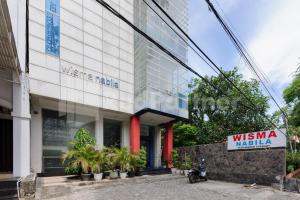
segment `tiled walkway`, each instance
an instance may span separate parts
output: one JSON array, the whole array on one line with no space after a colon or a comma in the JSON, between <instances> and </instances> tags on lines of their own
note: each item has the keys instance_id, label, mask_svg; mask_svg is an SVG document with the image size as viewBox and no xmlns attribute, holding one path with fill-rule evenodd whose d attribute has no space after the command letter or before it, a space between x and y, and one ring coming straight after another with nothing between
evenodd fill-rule
<instances>
[{"instance_id":1,"label":"tiled walkway","mask_svg":"<svg viewBox=\"0 0 300 200\"><path fill-rule=\"evenodd\" d=\"M139 177L131 179L108 181L98 184L83 186L72 186L68 184L54 186L56 185L49 186L40 191L41 192L40 199L73 200L78 200L82 199L87 200L99 200L103 199L118 200L122 199L127 200L133 199L140 200L177 200L190 199L213 200L222 199L227 200L258 200L262 199L279 200L300 200L300 195L298 194L277 191L269 187L258 186L253 188L247 188L240 184L229 183L216 181L201 182L194 184L189 184L187 178L179 175L161 175L159 176L155 176Z\"/></svg>"}]
</instances>

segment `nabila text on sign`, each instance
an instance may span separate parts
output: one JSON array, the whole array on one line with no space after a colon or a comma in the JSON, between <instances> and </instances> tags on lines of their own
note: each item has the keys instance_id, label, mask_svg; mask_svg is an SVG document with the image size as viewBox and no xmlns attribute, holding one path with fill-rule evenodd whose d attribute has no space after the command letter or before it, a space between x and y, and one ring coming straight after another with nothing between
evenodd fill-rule
<instances>
[{"instance_id":1,"label":"nabila text on sign","mask_svg":"<svg viewBox=\"0 0 300 200\"><path fill-rule=\"evenodd\" d=\"M250 149L267 148L286 147L286 129L276 129L274 130L262 131L240 134L228 136L228 144L227 149L229 150Z\"/></svg>"}]
</instances>

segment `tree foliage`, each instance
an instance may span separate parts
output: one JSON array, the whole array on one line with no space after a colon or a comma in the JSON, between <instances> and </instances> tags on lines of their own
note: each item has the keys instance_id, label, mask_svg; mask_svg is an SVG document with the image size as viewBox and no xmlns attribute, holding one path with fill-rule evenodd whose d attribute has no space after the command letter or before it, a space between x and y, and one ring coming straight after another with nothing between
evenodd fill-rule
<instances>
[{"instance_id":1,"label":"tree foliage","mask_svg":"<svg viewBox=\"0 0 300 200\"><path fill-rule=\"evenodd\" d=\"M228 135L261 130L270 128L271 126L261 114L266 115L267 111L269 107L268 102L268 97L263 94L260 88L259 82L256 80L247 81L242 79L242 75L238 73L237 67L232 70L224 72L229 79L248 96L251 100L259 109L257 109L240 94L240 92L233 87L222 75L206 77L209 81L213 83L218 90L199 79L195 79L190 86L192 90L191 94L189 96L189 123L179 123L174 126L174 146L185 146L199 144L211 143L223 141Z\"/></svg>"},{"instance_id":2,"label":"tree foliage","mask_svg":"<svg viewBox=\"0 0 300 200\"><path fill-rule=\"evenodd\" d=\"M285 100L288 105L289 109L289 124L296 127L299 126L300 126L300 74L296 74L296 75L294 78L292 83L284 90L283 95L283 96Z\"/></svg>"}]
</instances>

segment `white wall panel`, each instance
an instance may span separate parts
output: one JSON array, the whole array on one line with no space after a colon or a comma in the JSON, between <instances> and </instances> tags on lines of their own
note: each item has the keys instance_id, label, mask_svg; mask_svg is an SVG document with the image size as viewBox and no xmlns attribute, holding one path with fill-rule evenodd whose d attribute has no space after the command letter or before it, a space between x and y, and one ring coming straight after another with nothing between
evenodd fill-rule
<instances>
[{"instance_id":1,"label":"white wall panel","mask_svg":"<svg viewBox=\"0 0 300 200\"><path fill-rule=\"evenodd\" d=\"M59 99L60 99L60 86L58 85L53 84L45 82L46 81L41 81L34 79L31 78L30 81L30 93L40 95L54 98Z\"/></svg>"},{"instance_id":2,"label":"white wall panel","mask_svg":"<svg viewBox=\"0 0 300 200\"><path fill-rule=\"evenodd\" d=\"M120 91L120 100L125 102L133 104L134 101L133 97L131 93L123 92L125 91Z\"/></svg>"},{"instance_id":3,"label":"white wall panel","mask_svg":"<svg viewBox=\"0 0 300 200\"><path fill-rule=\"evenodd\" d=\"M83 34L82 30L79 29L74 26L71 25L65 22L61 21L60 24L61 24L60 28L61 26L61 33L62 33L71 37L78 40L79 41L83 41Z\"/></svg>"},{"instance_id":4,"label":"white wall panel","mask_svg":"<svg viewBox=\"0 0 300 200\"><path fill-rule=\"evenodd\" d=\"M60 3L62 8L64 8L64 9L69 11L73 13L76 13L76 15L81 16L82 16L82 6L74 1L72 0L61 0Z\"/></svg>"},{"instance_id":5,"label":"white wall panel","mask_svg":"<svg viewBox=\"0 0 300 200\"><path fill-rule=\"evenodd\" d=\"M120 101L120 111L125 112L129 112L129 113L133 111L133 104L125 102Z\"/></svg>"},{"instance_id":6,"label":"white wall panel","mask_svg":"<svg viewBox=\"0 0 300 200\"><path fill-rule=\"evenodd\" d=\"M62 47L60 48L61 50L61 59L62 59L75 64L78 65L82 66L83 64L83 58L82 54L77 53L70 50L66 49Z\"/></svg>"},{"instance_id":7,"label":"white wall panel","mask_svg":"<svg viewBox=\"0 0 300 200\"><path fill-rule=\"evenodd\" d=\"M82 49L83 45L83 44L77 40L73 39L72 38L67 36L63 34L62 33L60 39L61 43L61 47L68 48L68 49L76 52L82 54L83 48Z\"/></svg>"},{"instance_id":8,"label":"white wall panel","mask_svg":"<svg viewBox=\"0 0 300 200\"><path fill-rule=\"evenodd\" d=\"M129 113L133 113L133 104L134 100L133 91L134 74L133 57L134 52L133 41L133 31L116 17L94 0L61 0L60 17L60 52L58 57L45 54L45 0L30 0L29 42L30 46L30 84L33 86L31 92L35 94L87 105L95 107L100 107L111 110ZM131 1L115 0L108 1L108 3L118 10L125 13L125 15L132 15L133 7ZM83 76L91 75L92 80Z\"/></svg>"},{"instance_id":9,"label":"white wall panel","mask_svg":"<svg viewBox=\"0 0 300 200\"><path fill-rule=\"evenodd\" d=\"M84 103L83 100L83 92L78 90L73 89L64 87L61 87L61 98L62 100L71 101L77 103L83 104Z\"/></svg>"},{"instance_id":10,"label":"white wall panel","mask_svg":"<svg viewBox=\"0 0 300 200\"><path fill-rule=\"evenodd\" d=\"M119 48L116 47L104 41L103 42L103 51L113 56L118 57L120 52L119 53Z\"/></svg>"},{"instance_id":11,"label":"white wall panel","mask_svg":"<svg viewBox=\"0 0 300 200\"><path fill-rule=\"evenodd\" d=\"M44 26L35 22L29 20L29 32L30 34L38 37L44 39L45 37L45 31Z\"/></svg>"},{"instance_id":12,"label":"white wall panel","mask_svg":"<svg viewBox=\"0 0 300 200\"><path fill-rule=\"evenodd\" d=\"M99 97L100 96L89 93L86 93L85 91L84 96L84 104L87 105L98 107L100 107Z\"/></svg>"},{"instance_id":13,"label":"white wall panel","mask_svg":"<svg viewBox=\"0 0 300 200\"><path fill-rule=\"evenodd\" d=\"M120 70L120 80L125 81L131 83L135 82L134 81L134 77L133 74Z\"/></svg>"},{"instance_id":14,"label":"white wall panel","mask_svg":"<svg viewBox=\"0 0 300 200\"><path fill-rule=\"evenodd\" d=\"M111 110L115 110L119 111L119 101L114 99L103 97L103 108Z\"/></svg>"},{"instance_id":15,"label":"white wall panel","mask_svg":"<svg viewBox=\"0 0 300 200\"><path fill-rule=\"evenodd\" d=\"M31 42L29 44L29 48L34 50L37 51L42 52L40 53L45 53L45 49L44 42L46 42L42 39L30 35L29 38Z\"/></svg>"},{"instance_id":16,"label":"white wall panel","mask_svg":"<svg viewBox=\"0 0 300 200\"><path fill-rule=\"evenodd\" d=\"M86 56L84 56L84 67L95 71L98 72L102 72L102 61L98 61L92 58L90 58ZM102 60L102 54L100 58L99 56L99 60L101 58Z\"/></svg>"},{"instance_id":17,"label":"white wall panel","mask_svg":"<svg viewBox=\"0 0 300 200\"><path fill-rule=\"evenodd\" d=\"M89 33L89 34L93 35L98 38L102 39L102 29L95 25L89 22L85 21L84 24L84 31Z\"/></svg>"},{"instance_id":18,"label":"white wall panel","mask_svg":"<svg viewBox=\"0 0 300 200\"><path fill-rule=\"evenodd\" d=\"M58 71L60 71L60 62L58 58L48 55L45 56L46 62L46 67L53 70Z\"/></svg>"},{"instance_id":19,"label":"white wall panel","mask_svg":"<svg viewBox=\"0 0 300 200\"><path fill-rule=\"evenodd\" d=\"M106 97L114 99L119 99L119 91L115 89L108 87L103 87L103 96Z\"/></svg>"},{"instance_id":20,"label":"white wall panel","mask_svg":"<svg viewBox=\"0 0 300 200\"><path fill-rule=\"evenodd\" d=\"M45 19L43 10L45 9L40 10L40 8L32 8L30 12L29 13L29 18L30 20L38 23L42 25L46 24L45 23ZM45 1L40 1L43 2Z\"/></svg>"},{"instance_id":21,"label":"white wall panel","mask_svg":"<svg viewBox=\"0 0 300 200\"><path fill-rule=\"evenodd\" d=\"M37 8L43 11L45 11L45 1L41 0L29 0L29 5L33 7Z\"/></svg>"},{"instance_id":22,"label":"white wall panel","mask_svg":"<svg viewBox=\"0 0 300 200\"><path fill-rule=\"evenodd\" d=\"M90 46L86 45L84 45L84 55L85 55L98 61L102 61L102 51L99 50Z\"/></svg>"},{"instance_id":23,"label":"white wall panel","mask_svg":"<svg viewBox=\"0 0 300 200\"><path fill-rule=\"evenodd\" d=\"M30 63L41 66L46 66L45 54L43 54L43 53L32 50L29 50Z\"/></svg>"},{"instance_id":24,"label":"white wall panel","mask_svg":"<svg viewBox=\"0 0 300 200\"><path fill-rule=\"evenodd\" d=\"M104 64L103 69L103 74L106 75L111 76L109 77L117 78L118 80L119 76L119 70L117 68Z\"/></svg>"},{"instance_id":25,"label":"white wall panel","mask_svg":"<svg viewBox=\"0 0 300 200\"><path fill-rule=\"evenodd\" d=\"M84 43L89 45L90 46L91 46L100 50L102 50L102 40L86 32L84 32Z\"/></svg>"},{"instance_id":26,"label":"white wall panel","mask_svg":"<svg viewBox=\"0 0 300 200\"><path fill-rule=\"evenodd\" d=\"M125 61L121 60L120 61L120 69L121 69L132 74L134 73L134 69L133 65Z\"/></svg>"},{"instance_id":27,"label":"white wall panel","mask_svg":"<svg viewBox=\"0 0 300 200\"><path fill-rule=\"evenodd\" d=\"M104 51L103 56L103 62L110 65L115 67L118 68L119 68L119 58L115 57L105 53Z\"/></svg>"},{"instance_id":28,"label":"white wall panel","mask_svg":"<svg viewBox=\"0 0 300 200\"><path fill-rule=\"evenodd\" d=\"M37 79L41 76L44 77L44 81L58 85L60 84L59 72L47 69L47 68L37 66L33 65L30 65L30 77L36 79Z\"/></svg>"},{"instance_id":29,"label":"white wall panel","mask_svg":"<svg viewBox=\"0 0 300 200\"><path fill-rule=\"evenodd\" d=\"M69 11L65 9L61 8L60 15L61 20L62 20L80 29L82 29L82 18L80 16L76 15Z\"/></svg>"},{"instance_id":30,"label":"white wall panel","mask_svg":"<svg viewBox=\"0 0 300 200\"><path fill-rule=\"evenodd\" d=\"M100 27L102 27L102 17L101 17L98 15L87 9L84 9L83 13L83 17L85 20L90 22L91 23Z\"/></svg>"},{"instance_id":31,"label":"white wall panel","mask_svg":"<svg viewBox=\"0 0 300 200\"><path fill-rule=\"evenodd\" d=\"M94 0L84 0L84 2L83 6L93 12L100 16L102 16L102 5L101 5Z\"/></svg>"},{"instance_id":32,"label":"white wall panel","mask_svg":"<svg viewBox=\"0 0 300 200\"><path fill-rule=\"evenodd\" d=\"M119 39L118 37L114 35L109 32L105 31L103 31L103 40L116 46L120 45L119 44Z\"/></svg>"}]
</instances>

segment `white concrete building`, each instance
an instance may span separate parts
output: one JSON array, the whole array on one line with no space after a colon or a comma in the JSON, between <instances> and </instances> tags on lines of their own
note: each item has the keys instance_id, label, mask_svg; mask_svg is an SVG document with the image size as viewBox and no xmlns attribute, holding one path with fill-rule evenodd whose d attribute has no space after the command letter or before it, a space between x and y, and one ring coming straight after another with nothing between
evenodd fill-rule
<instances>
[{"instance_id":1,"label":"white concrete building","mask_svg":"<svg viewBox=\"0 0 300 200\"><path fill-rule=\"evenodd\" d=\"M172 113L165 109L157 109L146 104L135 106L137 97L135 80L141 81L135 77L142 64L137 69L135 62L137 56L133 30L94 0L1 0L1 33L0 41L9 51L10 62L7 62L7 52L0 50L0 66L5 72L1 73L0 84L0 98L1 144L7 155L1 154L0 161L1 171L12 172L14 176L25 176L31 172L40 173L60 173L64 171L61 162L61 154L66 150L76 131L82 127L86 127L95 138L99 147L115 145L128 147L132 151L138 151L141 145L147 147L148 155L148 167L161 167L161 139L160 126L166 123L168 138L172 141L172 129L171 122L180 117L187 118L187 107L182 107L182 99L187 102L187 97L180 93L180 112ZM138 1L130 0L107 0L105 1L134 24L135 6L139 6ZM170 87L179 86L175 75L179 72L176 65L176 73L171 70L168 78ZM170 159L172 142L166 142L165 154L166 160ZM179 98L176 91L168 95L175 99ZM186 83L180 82L184 88ZM177 106L177 100L172 107ZM2 21L6 23L4 28ZM165 101L162 105L167 105Z\"/></svg>"}]
</instances>

